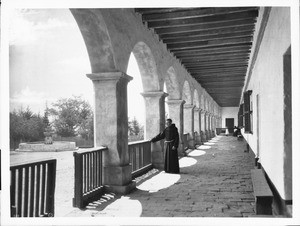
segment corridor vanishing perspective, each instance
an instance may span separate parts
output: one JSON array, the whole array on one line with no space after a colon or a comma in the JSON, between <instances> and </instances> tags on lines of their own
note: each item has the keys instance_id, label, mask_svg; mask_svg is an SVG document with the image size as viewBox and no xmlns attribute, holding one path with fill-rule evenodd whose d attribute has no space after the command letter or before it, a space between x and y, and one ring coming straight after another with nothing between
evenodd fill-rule
<instances>
[{"instance_id":1,"label":"corridor vanishing perspective","mask_svg":"<svg viewBox=\"0 0 300 226\"><path fill-rule=\"evenodd\" d=\"M163 173L165 171L157 171L148 177L143 179L137 183L137 189L128 195L120 196L107 196L95 201L88 206L86 210L74 210L65 216L72 217L86 217L90 216L99 217L204 217L255 217L255 199L253 193L250 170L254 168L254 157L252 153L246 151L246 142L240 141L233 137L217 136L206 143L191 151L187 156L180 159L180 175ZM107 200L106 202L100 201Z\"/></svg>"},{"instance_id":2,"label":"corridor vanishing perspective","mask_svg":"<svg viewBox=\"0 0 300 226\"><path fill-rule=\"evenodd\" d=\"M291 23L294 8L300 6L292 1L279 6L209 7L198 6L186 8L68 8L80 32L87 51L91 70L82 75L93 84L94 106L93 118L94 148L81 148L67 152L56 150L52 153L23 151L10 153L10 218L33 217L201 217L280 218L294 219L293 210L293 145L295 110L292 106L293 94L292 56ZM143 90L141 94L145 105L143 140L128 142L128 85L135 76L127 74L129 59L133 55L138 65ZM178 129L179 137L178 154L181 174L168 174L163 171L166 145L163 141L151 143L150 139L165 129L167 118L171 118ZM47 159L40 162L33 156L42 156ZM27 158L32 158L29 164L21 162Z\"/></svg>"}]
</instances>

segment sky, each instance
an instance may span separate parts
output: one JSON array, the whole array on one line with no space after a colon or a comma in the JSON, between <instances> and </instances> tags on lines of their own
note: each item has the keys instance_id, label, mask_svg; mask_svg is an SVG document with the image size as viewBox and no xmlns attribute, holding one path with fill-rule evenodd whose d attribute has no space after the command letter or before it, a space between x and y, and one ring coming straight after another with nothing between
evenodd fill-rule
<instances>
[{"instance_id":1,"label":"sky","mask_svg":"<svg viewBox=\"0 0 300 226\"><path fill-rule=\"evenodd\" d=\"M29 106L33 112L43 114L46 104L49 106L59 98L71 97L73 95L80 96L94 106L93 99L93 88L92 81L86 77L86 74L91 73L90 63L85 44L75 20L68 9L15 9L10 12L9 37L9 66L10 72L9 76L10 88L9 92L10 98L10 111L15 110ZM138 66L132 54L129 64L127 74L135 78L128 84L128 116L131 118L136 117L141 124L144 124L144 103L141 95L142 89L142 85Z\"/></svg>"}]
</instances>

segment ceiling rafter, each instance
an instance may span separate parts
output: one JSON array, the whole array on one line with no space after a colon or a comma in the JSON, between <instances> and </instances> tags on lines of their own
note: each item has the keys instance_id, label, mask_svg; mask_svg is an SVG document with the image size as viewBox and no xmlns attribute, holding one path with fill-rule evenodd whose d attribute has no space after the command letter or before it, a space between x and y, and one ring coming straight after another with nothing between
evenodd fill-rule
<instances>
[{"instance_id":1,"label":"ceiling rafter","mask_svg":"<svg viewBox=\"0 0 300 226\"><path fill-rule=\"evenodd\" d=\"M156 33L161 41L165 43L167 48L180 62L186 69L207 92L221 107L228 106L238 106L247 71L249 62L254 30L259 11L259 7L207 7L205 8L145 8L135 9L136 12L141 14L143 22Z\"/></svg>"}]
</instances>

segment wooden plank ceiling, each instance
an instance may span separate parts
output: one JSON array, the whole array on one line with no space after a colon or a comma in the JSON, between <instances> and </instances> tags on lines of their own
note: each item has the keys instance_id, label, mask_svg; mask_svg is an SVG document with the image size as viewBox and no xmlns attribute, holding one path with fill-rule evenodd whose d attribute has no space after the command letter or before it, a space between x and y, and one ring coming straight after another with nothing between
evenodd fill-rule
<instances>
[{"instance_id":1,"label":"wooden plank ceiling","mask_svg":"<svg viewBox=\"0 0 300 226\"><path fill-rule=\"evenodd\" d=\"M135 12L141 14L143 22L157 34L162 41L166 44L167 48L182 64L193 77L199 82L221 107L235 107L239 106L239 102L245 79L256 21L258 14L259 7L222 7L218 8L135 8Z\"/></svg>"}]
</instances>

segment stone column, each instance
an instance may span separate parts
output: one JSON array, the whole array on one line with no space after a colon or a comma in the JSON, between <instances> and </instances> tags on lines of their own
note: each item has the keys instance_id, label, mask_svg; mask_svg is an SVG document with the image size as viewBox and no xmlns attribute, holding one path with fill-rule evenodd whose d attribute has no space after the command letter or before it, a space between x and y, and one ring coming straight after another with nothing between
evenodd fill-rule
<instances>
[{"instance_id":1,"label":"stone column","mask_svg":"<svg viewBox=\"0 0 300 226\"><path fill-rule=\"evenodd\" d=\"M204 109L200 109L201 125L201 141L202 143L206 142L206 136L205 129L206 131L205 126L205 113Z\"/></svg>"},{"instance_id":2,"label":"stone column","mask_svg":"<svg viewBox=\"0 0 300 226\"><path fill-rule=\"evenodd\" d=\"M194 105L190 104L185 104L184 107L184 133L189 133L189 138L188 140L189 148L193 149L195 146L194 129Z\"/></svg>"},{"instance_id":3,"label":"stone column","mask_svg":"<svg viewBox=\"0 0 300 226\"><path fill-rule=\"evenodd\" d=\"M168 99L167 103L169 107L169 111L170 117L175 124L178 129L179 135L179 141L178 154L182 156L184 155L183 133L184 129L183 116L184 118L183 106L185 102L185 101L180 99L172 100Z\"/></svg>"},{"instance_id":4,"label":"stone column","mask_svg":"<svg viewBox=\"0 0 300 226\"><path fill-rule=\"evenodd\" d=\"M215 115L212 115L212 129L213 137L217 136L216 135L216 133L215 120L216 120Z\"/></svg>"},{"instance_id":5,"label":"stone column","mask_svg":"<svg viewBox=\"0 0 300 226\"><path fill-rule=\"evenodd\" d=\"M201 118L200 109L196 107L194 109L194 129L197 133L197 137L195 137L195 144L201 144L200 134L201 130Z\"/></svg>"},{"instance_id":6,"label":"stone column","mask_svg":"<svg viewBox=\"0 0 300 226\"><path fill-rule=\"evenodd\" d=\"M93 81L95 99L94 126L95 130L94 143L95 147L102 146L107 146L109 150L104 152L104 183L109 191L122 194L126 194L135 188L135 182L132 181L131 171L132 171L130 163L129 165L128 142L128 123L127 100L127 84L133 78L122 72L105 72L103 73L96 73L86 75Z\"/></svg>"},{"instance_id":7,"label":"stone column","mask_svg":"<svg viewBox=\"0 0 300 226\"><path fill-rule=\"evenodd\" d=\"M210 121L210 133L211 139L213 136L213 132L212 134L213 130L213 115L211 112L209 117Z\"/></svg>"},{"instance_id":8,"label":"stone column","mask_svg":"<svg viewBox=\"0 0 300 226\"><path fill-rule=\"evenodd\" d=\"M205 110L205 129L206 139L207 141L210 140L209 131L209 112Z\"/></svg>"},{"instance_id":9,"label":"stone column","mask_svg":"<svg viewBox=\"0 0 300 226\"><path fill-rule=\"evenodd\" d=\"M144 134L145 140L151 139L165 129L165 98L169 95L161 91L151 92L140 93L144 97L145 103L146 116L145 135ZM152 164L153 164L155 168L162 169L164 168L164 142L163 140L159 142L151 143Z\"/></svg>"}]
</instances>

